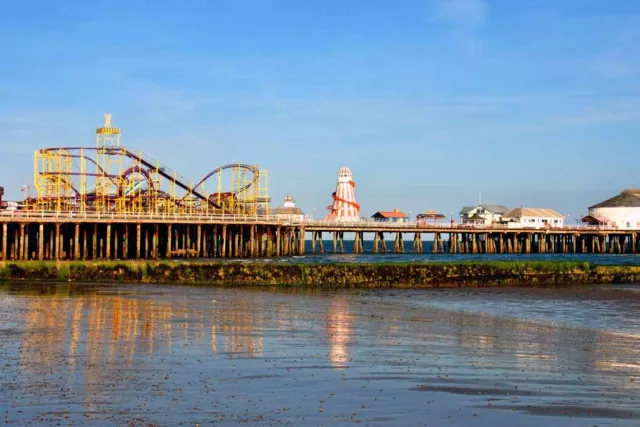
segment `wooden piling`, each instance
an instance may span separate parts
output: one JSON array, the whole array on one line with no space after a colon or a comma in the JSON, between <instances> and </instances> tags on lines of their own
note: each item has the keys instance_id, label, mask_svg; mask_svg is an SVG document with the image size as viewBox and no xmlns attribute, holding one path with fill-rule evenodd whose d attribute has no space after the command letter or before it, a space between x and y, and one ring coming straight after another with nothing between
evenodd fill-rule
<instances>
[{"instance_id":1,"label":"wooden piling","mask_svg":"<svg viewBox=\"0 0 640 427\"><path fill-rule=\"evenodd\" d=\"M137 223L139 224L136 224L136 259L140 259L141 257L141 240L142 242L141 224Z\"/></svg>"},{"instance_id":2,"label":"wooden piling","mask_svg":"<svg viewBox=\"0 0 640 427\"><path fill-rule=\"evenodd\" d=\"M8 252L8 224L4 222L3 227L2 246L3 256L3 260L7 260L9 259Z\"/></svg>"},{"instance_id":3,"label":"wooden piling","mask_svg":"<svg viewBox=\"0 0 640 427\"><path fill-rule=\"evenodd\" d=\"M111 224L107 224L106 239L105 238L106 252L106 258L107 260L111 259Z\"/></svg>"},{"instance_id":4,"label":"wooden piling","mask_svg":"<svg viewBox=\"0 0 640 427\"><path fill-rule=\"evenodd\" d=\"M39 226L38 239L38 259L40 260L44 260L44 224L40 222Z\"/></svg>"}]
</instances>

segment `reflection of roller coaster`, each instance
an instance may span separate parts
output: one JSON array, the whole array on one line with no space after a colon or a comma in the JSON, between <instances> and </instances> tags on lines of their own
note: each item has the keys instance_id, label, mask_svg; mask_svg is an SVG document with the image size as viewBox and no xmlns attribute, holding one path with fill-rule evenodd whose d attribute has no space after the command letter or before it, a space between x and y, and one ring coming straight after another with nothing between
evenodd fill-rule
<instances>
[{"instance_id":1,"label":"reflection of roller coaster","mask_svg":"<svg viewBox=\"0 0 640 427\"><path fill-rule=\"evenodd\" d=\"M142 212L165 213L191 213L198 212L254 215L268 210L267 174L256 166L244 164L231 164L216 168L194 185L170 169L142 154L119 146L119 129L110 127L110 117L106 119L104 127L97 130L97 147L74 147L41 149L35 153L34 172L36 196L27 200L25 206L29 208L53 211L82 211L128 213Z\"/></svg>"}]
</instances>

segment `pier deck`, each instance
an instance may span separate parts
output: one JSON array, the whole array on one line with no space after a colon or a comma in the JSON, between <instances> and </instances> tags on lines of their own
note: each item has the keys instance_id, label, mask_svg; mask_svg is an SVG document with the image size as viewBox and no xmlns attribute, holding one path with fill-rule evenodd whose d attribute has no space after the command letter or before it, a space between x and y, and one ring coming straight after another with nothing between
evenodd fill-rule
<instances>
[{"instance_id":1,"label":"pier deck","mask_svg":"<svg viewBox=\"0 0 640 427\"><path fill-rule=\"evenodd\" d=\"M360 222L347 223L312 220L293 222L269 216L133 214L127 215L60 212L0 211L0 260L55 260L206 258L261 257L300 255L305 253L307 236L311 238L311 253L345 253L344 236L348 232L354 235L352 253L364 253L364 235L373 235L373 252L405 253L405 239L412 239L411 252L424 253L423 238L433 240L432 253L640 253L640 230L593 227L533 228L515 228L500 226L427 225L418 223ZM330 248L325 248L325 235L333 242Z\"/></svg>"}]
</instances>

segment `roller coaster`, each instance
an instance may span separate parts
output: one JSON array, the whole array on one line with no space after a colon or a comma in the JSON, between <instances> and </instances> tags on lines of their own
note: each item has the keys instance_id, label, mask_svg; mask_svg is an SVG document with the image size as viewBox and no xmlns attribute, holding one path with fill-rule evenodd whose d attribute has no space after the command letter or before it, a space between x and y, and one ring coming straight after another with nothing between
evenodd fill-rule
<instances>
[{"instance_id":1,"label":"roller coaster","mask_svg":"<svg viewBox=\"0 0 640 427\"><path fill-rule=\"evenodd\" d=\"M96 130L96 147L75 147L45 148L36 151L34 157L34 180L36 195L25 200L24 207L28 209L64 212L92 212L126 214L137 213L165 213L170 214L189 213L252 215L268 213L270 199L268 195L268 173L257 166L243 163L229 164L216 168L206 175L195 185L166 166L138 151L120 146L120 129L111 126L111 116L106 113L104 126Z\"/></svg>"}]
</instances>

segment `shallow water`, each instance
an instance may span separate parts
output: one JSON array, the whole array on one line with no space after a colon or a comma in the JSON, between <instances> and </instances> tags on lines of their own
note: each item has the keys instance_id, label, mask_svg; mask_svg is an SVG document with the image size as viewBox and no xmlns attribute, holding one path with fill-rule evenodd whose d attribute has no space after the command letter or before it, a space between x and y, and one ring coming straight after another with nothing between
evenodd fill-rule
<instances>
[{"instance_id":1,"label":"shallow water","mask_svg":"<svg viewBox=\"0 0 640 427\"><path fill-rule=\"evenodd\" d=\"M4 422L88 425L142 423L165 425L191 424L248 425L361 425L594 426L635 426L640 424L640 329L638 325L640 294L634 287L545 290L454 290L322 292L299 289L229 289L128 285L74 287L20 284L0 286L0 413Z\"/></svg>"},{"instance_id":2,"label":"shallow water","mask_svg":"<svg viewBox=\"0 0 640 427\"><path fill-rule=\"evenodd\" d=\"M640 265L640 254L548 254L466 254L432 253L432 242L424 241L424 253L420 254L411 253L412 240L404 240L405 253L401 254L387 253L372 253L373 241L365 241L363 245L365 254L352 255L353 241L345 241L345 254L332 254L332 241L324 241L325 254L312 254L311 242L306 240L306 255L289 257L245 260L234 260L230 262L257 262L302 263L325 263L346 262L350 263L369 262L441 262L464 261L563 261L582 262L589 262L600 265ZM393 241L388 241L387 246L393 249Z\"/></svg>"}]
</instances>

